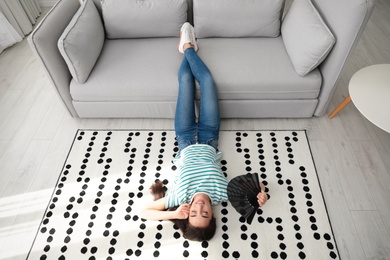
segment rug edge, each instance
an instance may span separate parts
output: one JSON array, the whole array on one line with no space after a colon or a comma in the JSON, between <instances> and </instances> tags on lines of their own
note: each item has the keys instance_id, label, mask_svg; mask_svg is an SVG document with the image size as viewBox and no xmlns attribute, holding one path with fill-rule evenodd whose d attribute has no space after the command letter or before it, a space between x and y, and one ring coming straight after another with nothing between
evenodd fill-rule
<instances>
[{"instance_id":1,"label":"rug edge","mask_svg":"<svg viewBox=\"0 0 390 260\"><path fill-rule=\"evenodd\" d=\"M75 134L72 142L69 148L69 150L65 159L64 160L63 165L57 179L56 183L53 188L53 190L50 196L46 205L46 207L42 216L36 232L33 240L28 253L26 257L26 260L28 260L30 257L33 248L37 238L39 234L40 228L41 230L42 223L48 211L50 203L53 197L60 180L62 173L64 170L66 166L66 162L67 162L70 155L73 147L75 143L77 137L80 131L83 131L79 129L78 129Z\"/></svg>"}]
</instances>

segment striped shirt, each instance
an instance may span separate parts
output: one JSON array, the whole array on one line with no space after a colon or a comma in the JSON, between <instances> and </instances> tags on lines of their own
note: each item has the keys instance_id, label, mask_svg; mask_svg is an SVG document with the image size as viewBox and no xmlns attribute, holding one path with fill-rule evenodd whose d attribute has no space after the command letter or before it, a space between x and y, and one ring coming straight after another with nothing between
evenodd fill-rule
<instances>
[{"instance_id":1,"label":"striped shirt","mask_svg":"<svg viewBox=\"0 0 390 260\"><path fill-rule=\"evenodd\" d=\"M228 200L227 193L227 186L228 182L221 169L220 159L222 154L221 152L217 152L212 146L203 144L196 144L185 147L180 153L179 152L173 162L176 165L179 172L174 181L173 187L168 192L166 199L165 208L169 208L180 205L184 203L191 203L194 196L198 193L205 193L210 197L212 205L216 205L219 202Z\"/></svg>"}]
</instances>

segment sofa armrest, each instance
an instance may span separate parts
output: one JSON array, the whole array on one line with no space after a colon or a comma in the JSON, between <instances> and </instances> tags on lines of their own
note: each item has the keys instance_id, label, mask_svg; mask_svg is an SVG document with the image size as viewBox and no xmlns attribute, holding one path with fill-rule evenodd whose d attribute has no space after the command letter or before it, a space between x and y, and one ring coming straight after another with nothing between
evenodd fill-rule
<instances>
[{"instance_id":1,"label":"sofa armrest","mask_svg":"<svg viewBox=\"0 0 390 260\"><path fill-rule=\"evenodd\" d=\"M72 77L66 63L60 53L57 44L59 38L74 15L80 7L80 3L79 0L59 0L43 19L39 25L35 29L28 38L29 43L38 60L42 63L46 74L48 78L57 91L58 94L72 116L76 117L78 116L73 106L69 88Z\"/></svg>"},{"instance_id":2,"label":"sofa armrest","mask_svg":"<svg viewBox=\"0 0 390 260\"><path fill-rule=\"evenodd\" d=\"M319 66L323 79L317 107L314 114L316 116L321 116L325 114L340 80L348 61L353 52L368 21L374 8L375 0L311 0L322 16L336 38L336 43L328 56L323 63Z\"/></svg>"}]
</instances>

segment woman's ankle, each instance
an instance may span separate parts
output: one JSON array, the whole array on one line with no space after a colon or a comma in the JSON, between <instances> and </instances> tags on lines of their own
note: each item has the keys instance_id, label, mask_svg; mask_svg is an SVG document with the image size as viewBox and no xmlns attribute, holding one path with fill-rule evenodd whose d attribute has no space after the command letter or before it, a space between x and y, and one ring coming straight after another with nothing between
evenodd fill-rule
<instances>
[{"instance_id":1,"label":"woman's ankle","mask_svg":"<svg viewBox=\"0 0 390 260\"><path fill-rule=\"evenodd\" d=\"M183 46L183 51L184 51L189 48L194 48L194 46L190 43L185 43Z\"/></svg>"}]
</instances>

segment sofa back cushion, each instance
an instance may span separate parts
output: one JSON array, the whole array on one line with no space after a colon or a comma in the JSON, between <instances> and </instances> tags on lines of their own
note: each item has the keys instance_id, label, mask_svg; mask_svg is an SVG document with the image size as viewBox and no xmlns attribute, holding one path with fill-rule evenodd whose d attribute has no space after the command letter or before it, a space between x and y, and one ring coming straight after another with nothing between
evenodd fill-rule
<instances>
[{"instance_id":1,"label":"sofa back cushion","mask_svg":"<svg viewBox=\"0 0 390 260\"><path fill-rule=\"evenodd\" d=\"M285 0L199 0L193 0L194 18L194 25L197 38L220 37L279 37L281 20Z\"/></svg>"},{"instance_id":2,"label":"sofa back cushion","mask_svg":"<svg viewBox=\"0 0 390 260\"><path fill-rule=\"evenodd\" d=\"M111 39L126 38L170 37L175 37L179 36L181 25L187 21L187 0L102 0L102 9L107 38Z\"/></svg>"}]
</instances>

